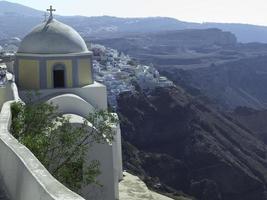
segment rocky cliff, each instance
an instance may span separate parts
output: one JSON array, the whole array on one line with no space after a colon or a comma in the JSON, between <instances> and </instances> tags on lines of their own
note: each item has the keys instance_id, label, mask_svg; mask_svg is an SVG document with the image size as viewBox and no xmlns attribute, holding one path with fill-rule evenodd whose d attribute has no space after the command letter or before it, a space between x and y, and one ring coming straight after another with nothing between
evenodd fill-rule
<instances>
[{"instance_id":1,"label":"rocky cliff","mask_svg":"<svg viewBox=\"0 0 267 200\"><path fill-rule=\"evenodd\" d=\"M266 85L267 83L267 67L266 69L267 55L263 56L256 56L235 60L237 61L226 62L222 64L214 64L209 67L191 70L168 69L161 69L161 72L176 83L186 88L195 88L215 102L224 109L232 110L239 106L244 106L256 109L266 109L267 101Z\"/></svg>"},{"instance_id":2,"label":"rocky cliff","mask_svg":"<svg viewBox=\"0 0 267 200\"><path fill-rule=\"evenodd\" d=\"M266 121L267 117L267 110L256 110L251 108L245 107L240 107L240 106L236 108L231 114L235 119L245 127L253 132L257 138L258 137L261 140L266 144L267 144L267 125Z\"/></svg>"},{"instance_id":3,"label":"rocky cliff","mask_svg":"<svg viewBox=\"0 0 267 200\"><path fill-rule=\"evenodd\" d=\"M176 195L183 193L193 196L201 200L261 200L266 199L267 168L266 147L251 131L241 125L236 119L220 113L212 108L193 98L179 88L174 87L170 88L158 88L150 94L146 95L141 92L122 94L118 100L119 106L119 112L124 143L123 147L124 153L124 164L125 168L144 178L148 185L162 191Z\"/></svg>"}]
</instances>

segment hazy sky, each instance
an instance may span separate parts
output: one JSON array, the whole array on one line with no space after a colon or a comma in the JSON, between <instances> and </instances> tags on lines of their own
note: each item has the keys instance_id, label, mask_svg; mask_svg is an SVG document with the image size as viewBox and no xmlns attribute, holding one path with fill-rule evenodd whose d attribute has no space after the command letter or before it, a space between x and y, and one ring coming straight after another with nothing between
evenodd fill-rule
<instances>
[{"instance_id":1,"label":"hazy sky","mask_svg":"<svg viewBox=\"0 0 267 200\"><path fill-rule=\"evenodd\" d=\"M51 4L57 9L57 14L68 15L79 15L92 16L107 15L123 17L136 17L159 16L173 17L181 20L197 22L234 22L267 25L267 0L10 0L10 1L23 4L38 9L43 10Z\"/></svg>"}]
</instances>

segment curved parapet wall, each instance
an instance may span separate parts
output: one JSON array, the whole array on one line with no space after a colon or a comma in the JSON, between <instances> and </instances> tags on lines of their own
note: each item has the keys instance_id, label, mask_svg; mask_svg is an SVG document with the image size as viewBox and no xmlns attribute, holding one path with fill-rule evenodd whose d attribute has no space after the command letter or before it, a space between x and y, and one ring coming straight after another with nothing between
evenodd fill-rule
<instances>
[{"instance_id":1,"label":"curved parapet wall","mask_svg":"<svg viewBox=\"0 0 267 200\"><path fill-rule=\"evenodd\" d=\"M58 106L58 110L62 113L64 114L68 113L75 114L81 116L85 118L91 113L95 111L94 107L89 103L80 97L74 94L62 94L64 95L59 95L48 100L48 102Z\"/></svg>"},{"instance_id":2,"label":"curved parapet wall","mask_svg":"<svg viewBox=\"0 0 267 200\"><path fill-rule=\"evenodd\" d=\"M54 178L53 177L30 151L23 145L18 142L9 132L9 128L11 120L10 104L13 102L11 101L4 103L1 111L0 118L0 174L1 176L8 194L11 200L84 200L83 198L68 189Z\"/></svg>"},{"instance_id":3,"label":"curved parapet wall","mask_svg":"<svg viewBox=\"0 0 267 200\"><path fill-rule=\"evenodd\" d=\"M90 102L91 105L98 110L103 110L107 109L107 94L106 87L100 83L94 82L94 84L88 85L84 87L80 88L63 88L47 89L39 90L38 93L39 93L36 99L33 99L37 101L45 102L52 98L56 96L67 94L73 94L78 96L85 100L86 102ZM19 90L19 95L22 100L26 100L27 94L30 92L26 90Z\"/></svg>"},{"instance_id":4,"label":"curved parapet wall","mask_svg":"<svg viewBox=\"0 0 267 200\"><path fill-rule=\"evenodd\" d=\"M11 86L13 96L12 100L19 101L20 99L17 86L14 81L13 83L12 81Z\"/></svg>"}]
</instances>

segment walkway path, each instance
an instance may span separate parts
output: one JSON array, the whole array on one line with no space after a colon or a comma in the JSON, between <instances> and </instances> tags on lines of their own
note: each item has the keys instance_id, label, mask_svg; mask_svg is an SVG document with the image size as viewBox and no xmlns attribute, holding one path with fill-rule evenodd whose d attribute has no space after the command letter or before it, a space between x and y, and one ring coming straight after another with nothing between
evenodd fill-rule
<instances>
[{"instance_id":1,"label":"walkway path","mask_svg":"<svg viewBox=\"0 0 267 200\"><path fill-rule=\"evenodd\" d=\"M119 187L119 196L120 200L174 200L172 199L167 197L153 192L148 189L144 182L139 179L139 178L128 173L124 172L124 179L120 182Z\"/></svg>"}]
</instances>

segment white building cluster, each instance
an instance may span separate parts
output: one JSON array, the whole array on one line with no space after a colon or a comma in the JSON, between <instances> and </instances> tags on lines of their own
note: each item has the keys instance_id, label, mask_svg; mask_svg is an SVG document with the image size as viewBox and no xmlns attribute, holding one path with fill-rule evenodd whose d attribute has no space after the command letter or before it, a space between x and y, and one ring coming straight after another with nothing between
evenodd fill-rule
<instances>
[{"instance_id":1,"label":"white building cluster","mask_svg":"<svg viewBox=\"0 0 267 200\"><path fill-rule=\"evenodd\" d=\"M0 54L1 52L10 53L15 53L18 49L18 47L21 41L20 38L16 37L11 37L13 38L1 39L0 42Z\"/></svg>"},{"instance_id":2,"label":"white building cluster","mask_svg":"<svg viewBox=\"0 0 267 200\"><path fill-rule=\"evenodd\" d=\"M107 86L108 94L108 100L110 105L114 108L118 105L116 100L119 94L123 92L130 91L134 91L135 87L133 86L133 82L136 81L143 91L148 92L152 90L157 87L163 87L172 86L173 82L167 79L166 77L160 76L159 72L152 66L140 65L136 65L131 58L123 53L120 53L116 50L99 45L92 45L92 50L94 54L93 68L94 70L95 80L102 83Z\"/></svg>"}]
</instances>

